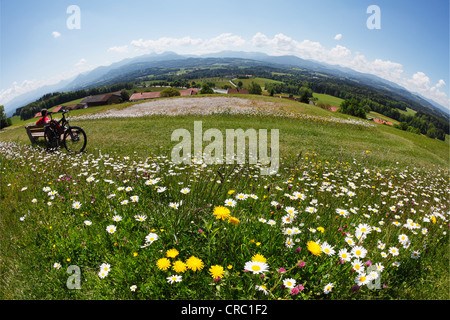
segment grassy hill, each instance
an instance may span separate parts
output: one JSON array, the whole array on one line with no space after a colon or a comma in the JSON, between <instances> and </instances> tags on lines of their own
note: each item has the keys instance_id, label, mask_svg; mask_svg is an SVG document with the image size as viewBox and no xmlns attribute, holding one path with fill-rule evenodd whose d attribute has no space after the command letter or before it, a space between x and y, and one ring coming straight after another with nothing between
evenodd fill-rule
<instances>
[{"instance_id":1,"label":"grassy hill","mask_svg":"<svg viewBox=\"0 0 450 320\"><path fill-rule=\"evenodd\" d=\"M206 96L157 99L142 104L136 102L71 111L71 123L83 127L88 135L87 153L72 156L64 151L49 153L38 147L31 148L21 121L0 133L0 158L2 162L2 187L0 195L0 237L4 241L0 249L0 299L11 299L344 299L449 299L448 202L448 171L450 147L448 143L305 104L279 98L247 95L210 95ZM175 129L185 129L193 135L194 121L202 121L203 134L207 129L218 129L225 139L228 129L256 129L279 130L280 167L276 175L262 176L259 169L262 164L250 165L226 164L204 165L196 160L187 164L171 162L171 151L178 142L170 139ZM376 289L356 281L355 263L357 256L368 274L370 264L382 266L383 271L370 281ZM71 290L67 285L69 265L79 266L81 273L81 290ZM159 111L142 117L122 117L128 112L141 112L146 109ZM341 260L342 248L353 255L351 261ZM359 253L349 243L350 239L363 248ZM295 279L295 287L285 287L288 279ZM330 282L334 286L330 293L323 290ZM371 231L359 234L368 225ZM262 278L257 267L265 269ZM211 144L203 141L204 151ZM404 235L409 242L399 242Z\"/></svg>"}]
</instances>

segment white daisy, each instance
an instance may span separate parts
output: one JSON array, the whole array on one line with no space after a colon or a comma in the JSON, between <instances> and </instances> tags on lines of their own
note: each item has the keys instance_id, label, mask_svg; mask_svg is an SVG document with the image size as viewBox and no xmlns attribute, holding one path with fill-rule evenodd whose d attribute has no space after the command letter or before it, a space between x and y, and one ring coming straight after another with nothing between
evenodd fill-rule
<instances>
[{"instance_id":1,"label":"white daisy","mask_svg":"<svg viewBox=\"0 0 450 320\"><path fill-rule=\"evenodd\" d=\"M253 274L258 274L269 271L269 267L266 263L257 261L247 261L244 266L244 270L245 270L253 272Z\"/></svg>"}]
</instances>

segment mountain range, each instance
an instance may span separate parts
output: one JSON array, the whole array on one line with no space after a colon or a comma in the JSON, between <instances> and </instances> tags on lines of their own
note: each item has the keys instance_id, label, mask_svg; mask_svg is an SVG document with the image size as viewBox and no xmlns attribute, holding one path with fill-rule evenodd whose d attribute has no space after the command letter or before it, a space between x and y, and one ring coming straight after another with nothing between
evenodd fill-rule
<instances>
[{"instance_id":1,"label":"mountain range","mask_svg":"<svg viewBox=\"0 0 450 320\"><path fill-rule=\"evenodd\" d=\"M84 73L70 79L62 81L54 85L42 87L17 97L5 104L5 113L10 117L16 109L36 100L47 93L56 92L66 92L95 87L106 83L121 82L117 79L126 74L150 68L161 67L165 68L211 64L217 62L213 58L242 64L265 65L276 67L289 67L299 68L357 82L378 89L387 90L417 103L448 119L448 110L444 107L417 94L413 93L394 83L374 75L361 73L344 67L302 59L292 55L272 56L259 52L224 51L208 54L198 56L194 55L182 55L172 52L166 52L159 54L154 53L125 59L107 66L101 66L89 72Z\"/></svg>"}]
</instances>

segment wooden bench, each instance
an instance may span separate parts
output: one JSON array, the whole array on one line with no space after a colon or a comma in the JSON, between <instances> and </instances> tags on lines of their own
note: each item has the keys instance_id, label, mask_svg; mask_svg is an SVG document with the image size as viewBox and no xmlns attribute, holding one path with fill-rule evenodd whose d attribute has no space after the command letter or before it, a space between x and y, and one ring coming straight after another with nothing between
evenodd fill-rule
<instances>
[{"instance_id":1,"label":"wooden bench","mask_svg":"<svg viewBox=\"0 0 450 320\"><path fill-rule=\"evenodd\" d=\"M27 134L32 144L36 143L39 138L42 137L43 139L44 135L44 126L42 125L29 125L25 127Z\"/></svg>"}]
</instances>

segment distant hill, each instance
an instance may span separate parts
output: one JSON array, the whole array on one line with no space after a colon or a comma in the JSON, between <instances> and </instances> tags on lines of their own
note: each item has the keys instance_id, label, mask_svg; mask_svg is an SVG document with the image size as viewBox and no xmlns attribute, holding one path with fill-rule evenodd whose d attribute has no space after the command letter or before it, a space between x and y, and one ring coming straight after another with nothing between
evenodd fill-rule
<instances>
[{"instance_id":1,"label":"distant hill","mask_svg":"<svg viewBox=\"0 0 450 320\"><path fill-rule=\"evenodd\" d=\"M154 72L159 68L173 69L180 68L192 68L198 66L213 66L219 64L225 64L231 67L248 66L265 66L275 68L294 68L304 70L308 72L319 72L335 78L347 80L356 84L363 84L398 100L406 101L412 105L412 109L429 113L448 120L448 111L443 107L403 88L396 84L373 75L360 73L348 68L302 59L292 55L280 56L272 56L259 52L224 51L216 53L198 56L188 55L180 55L173 52L167 52L160 54L149 54L123 60L108 66L99 67L87 73L81 74L75 78L50 87L44 87L17 98L5 105L6 115L11 115L15 109L36 100L46 93L58 91L66 92L125 82L134 81L148 75L149 72Z\"/></svg>"}]
</instances>

